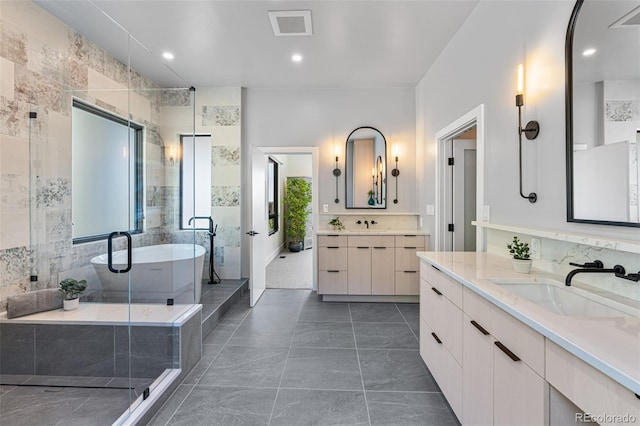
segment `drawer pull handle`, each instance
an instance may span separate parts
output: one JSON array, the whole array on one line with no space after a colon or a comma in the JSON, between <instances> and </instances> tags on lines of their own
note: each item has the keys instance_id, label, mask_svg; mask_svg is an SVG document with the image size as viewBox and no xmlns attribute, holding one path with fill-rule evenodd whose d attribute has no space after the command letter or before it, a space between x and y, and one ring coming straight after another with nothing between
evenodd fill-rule
<instances>
[{"instance_id":1,"label":"drawer pull handle","mask_svg":"<svg viewBox=\"0 0 640 426\"><path fill-rule=\"evenodd\" d=\"M441 270L434 265L431 265L431 267L438 271L439 271Z\"/></svg>"},{"instance_id":2,"label":"drawer pull handle","mask_svg":"<svg viewBox=\"0 0 640 426\"><path fill-rule=\"evenodd\" d=\"M442 296L442 293L437 289L435 287L431 287L432 291L436 293L438 296Z\"/></svg>"},{"instance_id":3,"label":"drawer pull handle","mask_svg":"<svg viewBox=\"0 0 640 426\"><path fill-rule=\"evenodd\" d=\"M484 335L489 335L490 333L474 320L471 320L470 323Z\"/></svg>"},{"instance_id":4,"label":"drawer pull handle","mask_svg":"<svg viewBox=\"0 0 640 426\"><path fill-rule=\"evenodd\" d=\"M409 235L405 234L404 237L415 237L418 235Z\"/></svg>"},{"instance_id":5,"label":"drawer pull handle","mask_svg":"<svg viewBox=\"0 0 640 426\"><path fill-rule=\"evenodd\" d=\"M364 247L366 246L358 246L357 249L367 249L369 248L368 246Z\"/></svg>"},{"instance_id":6,"label":"drawer pull handle","mask_svg":"<svg viewBox=\"0 0 640 426\"><path fill-rule=\"evenodd\" d=\"M385 249L388 247L381 247L375 246L374 249Z\"/></svg>"},{"instance_id":7,"label":"drawer pull handle","mask_svg":"<svg viewBox=\"0 0 640 426\"><path fill-rule=\"evenodd\" d=\"M326 272L333 273L337 273L340 271L338 270L329 270Z\"/></svg>"},{"instance_id":8,"label":"drawer pull handle","mask_svg":"<svg viewBox=\"0 0 640 426\"><path fill-rule=\"evenodd\" d=\"M405 269L404 273L410 273L412 274L417 272L418 271L406 270Z\"/></svg>"},{"instance_id":9,"label":"drawer pull handle","mask_svg":"<svg viewBox=\"0 0 640 426\"><path fill-rule=\"evenodd\" d=\"M504 345L500 342L495 340L494 344L500 349L510 358L515 362L520 361L520 358L518 357L512 352Z\"/></svg>"},{"instance_id":10,"label":"drawer pull handle","mask_svg":"<svg viewBox=\"0 0 640 426\"><path fill-rule=\"evenodd\" d=\"M339 235L335 234L331 234L327 235L327 237L339 237Z\"/></svg>"},{"instance_id":11,"label":"drawer pull handle","mask_svg":"<svg viewBox=\"0 0 640 426\"><path fill-rule=\"evenodd\" d=\"M326 248L331 249L337 249L340 247L334 246L329 246Z\"/></svg>"},{"instance_id":12,"label":"drawer pull handle","mask_svg":"<svg viewBox=\"0 0 640 426\"><path fill-rule=\"evenodd\" d=\"M415 250L418 248L416 247L403 247L406 249Z\"/></svg>"},{"instance_id":13,"label":"drawer pull handle","mask_svg":"<svg viewBox=\"0 0 640 426\"><path fill-rule=\"evenodd\" d=\"M438 344L442 344L442 342L437 335L433 332L431 334L434 339L435 339Z\"/></svg>"},{"instance_id":14,"label":"drawer pull handle","mask_svg":"<svg viewBox=\"0 0 640 426\"><path fill-rule=\"evenodd\" d=\"M636 394L635 393L636 398L640 399L640 395Z\"/></svg>"}]
</instances>

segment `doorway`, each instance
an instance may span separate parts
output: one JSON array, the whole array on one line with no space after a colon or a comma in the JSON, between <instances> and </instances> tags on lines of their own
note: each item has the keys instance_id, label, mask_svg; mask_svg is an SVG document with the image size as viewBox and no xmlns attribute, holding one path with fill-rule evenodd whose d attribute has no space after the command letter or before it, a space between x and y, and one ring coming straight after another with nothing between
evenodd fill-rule
<instances>
[{"instance_id":1,"label":"doorway","mask_svg":"<svg viewBox=\"0 0 640 426\"><path fill-rule=\"evenodd\" d=\"M297 288L316 289L317 285L315 272L317 260L310 248L314 247L316 242L315 229L317 229L317 212L314 206L317 199L318 189L317 177L318 173L318 147L256 147L252 149L251 172L252 177L251 194L252 205L251 226L250 263L250 277L251 307L255 306L267 286L267 267L274 261L286 261L290 254L281 254L285 245L285 236L284 221L279 222L279 231L274 233L273 209L269 209L269 190L268 179L270 159L277 163L283 163L288 158L293 159L297 157L310 159L312 196L310 221L304 245L308 250L303 250L301 256L307 255L311 260L307 270L311 275L311 281L302 287L295 283L290 286L283 287L289 280L283 276L276 278L276 283L269 282L269 288ZM290 167L287 173L279 172L280 192L284 186L285 178L301 173L295 171L296 167ZM278 202L279 208L282 213L282 203ZM304 174L309 174L307 165L307 170ZM308 265L304 261L301 265ZM287 273L290 277L294 275ZM277 199L282 200L282 196Z\"/></svg>"},{"instance_id":2,"label":"doorway","mask_svg":"<svg viewBox=\"0 0 640 426\"><path fill-rule=\"evenodd\" d=\"M436 133L437 146L436 167L436 227L435 232L437 251L484 251L484 231L475 225L482 216L484 201L484 106L481 105L471 111Z\"/></svg>"}]
</instances>

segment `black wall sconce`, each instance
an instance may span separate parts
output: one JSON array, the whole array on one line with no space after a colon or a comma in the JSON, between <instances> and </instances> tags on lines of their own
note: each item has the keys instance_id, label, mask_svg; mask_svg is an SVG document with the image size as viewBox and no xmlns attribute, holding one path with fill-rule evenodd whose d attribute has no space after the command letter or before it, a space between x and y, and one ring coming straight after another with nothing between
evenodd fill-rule
<instances>
[{"instance_id":1,"label":"black wall sconce","mask_svg":"<svg viewBox=\"0 0 640 426\"><path fill-rule=\"evenodd\" d=\"M398 177L400 173L399 169L398 168L398 159L397 146L394 145L392 155L394 156L395 160L395 167L391 172L392 175L395 179L395 192L396 196L394 200L393 201L394 205L398 203L397 195L398 197Z\"/></svg>"},{"instance_id":2,"label":"black wall sconce","mask_svg":"<svg viewBox=\"0 0 640 426\"><path fill-rule=\"evenodd\" d=\"M335 167L333 171L333 175L335 176L336 182L336 197L334 200L335 204L339 203L339 176L341 175L341 171L339 168L339 149L337 145L335 147L334 145L335 163Z\"/></svg>"},{"instance_id":3,"label":"black wall sconce","mask_svg":"<svg viewBox=\"0 0 640 426\"><path fill-rule=\"evenodd\" d=\"M530 203L535 203L537 200L537 195L534 191L527 196L523 194L522 185L522 134L524 133L528 140L533 140L538 136L540 128L539 123L534 120L528 122L525 128L522 127L522 118L521 109L524 104L524 97L523 92L524 84L523 65L519 64L517 70L517 83L516 106L518 109L518 124L519 146L519 189L521 197L529 200Z\"/></svg>"}]
</instances>

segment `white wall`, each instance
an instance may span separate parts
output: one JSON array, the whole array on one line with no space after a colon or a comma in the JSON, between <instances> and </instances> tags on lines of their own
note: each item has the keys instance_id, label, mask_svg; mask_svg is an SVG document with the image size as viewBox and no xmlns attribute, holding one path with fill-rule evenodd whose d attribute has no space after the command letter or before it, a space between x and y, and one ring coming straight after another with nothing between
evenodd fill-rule
<instances>
[{"instance_id":1,"label":"white wall","mask_svg":"<svg viewBox=\"0 0 640 426\"><path fill-rule=\"evenodd\" d=\"M570 1L482 1L476 8L417 86L417 133L419 137L417 167L419 171L419 212L424 215L426 204L435 204L435 133L459 117L481 104L485 105L486 176L485 181L485 203L491 206L491 222L623 238L640 238L640 229L566 222L565 119L564 43L567 25L574 3ZM517 109L515 105L516 68L519 63L525 64L525 105L523 109L523 121L538 120L541 127L540 135L533 141L524 140L523 161L524 174L523 192L537 192L539 200L534 205L520 197L518 187ZM426 216L424 230L434 231L434 217Z\"/></svg>"},{"instance_id":2,"label":"white wall","mask_svg":"<svg viewBox=\"0 0 640 426\"><path fill-rule=\"evenodd\" d=\"M360 126L375 126L386 136L390 154L391 143L401 143L399 167L401 171L399 185L399 204L389 204L388 212L414 212L417 208L416 199L415 141L415 88L385 88L378 89L244 89L243 94L243 191L242 196L247 206L250 199L249 147L319 147L319 194L314 203L315 211L321 211L322 204L328 204L330 212L344 212L344 174L340 177L339 188L340 205L335 204L335 179L332 173L335 163L333 152L334 142L341 147L340 169L344 167L344 148L347 137L351 131ZM243 240L243 276L248 276L249 243ZM243 212L243 224L245 229L250 229L250 219L247 212Z\"/></svg>"}]
</instances>

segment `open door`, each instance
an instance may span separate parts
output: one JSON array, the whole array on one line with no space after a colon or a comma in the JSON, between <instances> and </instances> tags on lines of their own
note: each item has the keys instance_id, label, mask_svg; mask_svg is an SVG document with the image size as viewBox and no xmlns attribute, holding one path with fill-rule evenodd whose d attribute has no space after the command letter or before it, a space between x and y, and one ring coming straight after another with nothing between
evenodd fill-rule
<instances>
[{"instance_id":1,"label":"open door","mask_svg":"<svg viewBox=\"0 0 640 426\"><path fill-rule=\"evenodd\" d=\"M267 161L268 157L264 152L257 148L252 148L251 175L252 188L251 215L251 229L247 234L251 236L250 249L250 279L249 283L250 293L250 306L254 307L265 289L266 283L266 258L265 254L267 231L268 212L266 200L267 181L266 177Z\"/></svg>"}]
</instances>

